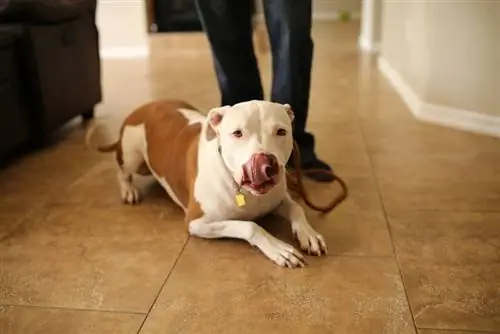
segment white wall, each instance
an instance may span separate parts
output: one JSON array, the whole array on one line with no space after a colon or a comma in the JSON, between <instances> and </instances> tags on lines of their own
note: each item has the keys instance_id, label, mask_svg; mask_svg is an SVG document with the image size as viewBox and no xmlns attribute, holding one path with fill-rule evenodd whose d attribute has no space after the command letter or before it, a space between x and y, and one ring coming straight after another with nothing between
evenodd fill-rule
<instances>
[{"instance_id":1,"label":"white wall","mask_svg":"<svg viewBox=\"0 0 500 334\"><path fill-rule=\"evenodd\" d=\"M433 122L477 132L485 133L500 137L500 37L500 1L401 1L385 0L383 5L382 32L381 69L401 94L417 117Z\"/></svg>"},{"instance_id":2,"label":"white wall","mask_svg":"<svg viewBox=\"0 0 500 334\"><path fill-rule=\"evenodd\" d=\"M148 37L146 23L146 17L145 0L98 0L97 11L97 24L100 34L100 41L101 57L106 58L120 58L125 57L129 58L138 57L144 57L148 55L149 51Z\"/></svg>"}]
</instances>

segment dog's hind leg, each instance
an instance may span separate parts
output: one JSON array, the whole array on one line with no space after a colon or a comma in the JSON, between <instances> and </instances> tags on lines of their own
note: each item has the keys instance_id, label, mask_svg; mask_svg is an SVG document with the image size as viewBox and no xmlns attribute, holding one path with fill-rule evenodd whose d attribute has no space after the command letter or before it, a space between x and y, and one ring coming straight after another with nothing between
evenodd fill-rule
<instances>
[{"instance_id":1,"label":"dog's hind leg","mask_svg":"<svg viewBox=\"0 0 500 334\"><path fill-rule=\"evenodd\" d=\"M118 172L118 180L120 188L121 195L122 201L126 204L138 204L140 201L140 194L138 189L133 183L133 179L132 174L129 170L128 166L124 164L121 167Z\"/></svg>"},{"instance_id":2,"label":"dog's hind leg","mask_svg":"<svg viewBox=\"0 0 500 334\"><path fill-rule=\"evenodd\" d=\"M117 151L116 157L118 165L118 181L120 188L122 201L126 204L138 204L140 201L140 195L139 191L133 182L133 174L140 173L141 169L145 166L144 154L141 149L144 136L144 131L142 126L135 126L133 127L125 127L123 132L119 149Z\"/></svg>"}]
</instances>

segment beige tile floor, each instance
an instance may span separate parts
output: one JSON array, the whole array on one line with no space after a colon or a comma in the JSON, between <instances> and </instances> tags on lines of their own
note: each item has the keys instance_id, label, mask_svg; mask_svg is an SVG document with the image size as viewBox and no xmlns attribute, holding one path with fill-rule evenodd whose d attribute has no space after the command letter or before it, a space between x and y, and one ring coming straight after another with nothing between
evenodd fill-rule
<instances>
[{"instance_id":1,"label":"beige tile floor","mask_svg":"<svg viewBox=\"0 0 500 334\"><path fill-rule=\"evenodd\" d=\"M0 173L0 334L74 334L242 333L439 334L500 333L500 141L421 123L413 119L400 99L376 70L374 58L359 55L355 44L358 32L356 24L317 24L314 29L316 48L309 127L318 137L318 151L347 181L352 192L347 202L325 218L308 211L309 220L328 239L331 256L310 259L307 269L293 270L281 269L242 242L188 238L181 213L159 188L143 182L148 194L142 206L130 207L120 204L111 157L85 150L82 144L84 129L75 121L62 132L56 144L22 159ZM183 97L203 109L218 105L219 97L207 44L201 34L154 36L151 60L103 61L104 103L99 107L98 120L116 127L120 119L135 106L153 98ZM268 221L264 225L287 240L291 236L285 224ZM330 186L309 184L317 201L326 200ZM263 77L268 88L270 73L268 55L260 55Z\"/></svg>"}]
</instances>

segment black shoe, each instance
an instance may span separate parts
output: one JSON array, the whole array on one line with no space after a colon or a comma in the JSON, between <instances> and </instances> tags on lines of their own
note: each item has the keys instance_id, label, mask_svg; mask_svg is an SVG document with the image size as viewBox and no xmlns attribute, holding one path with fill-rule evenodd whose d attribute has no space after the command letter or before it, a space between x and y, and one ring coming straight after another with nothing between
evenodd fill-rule
<instances>
[{"instance_id":1,"label":"black shoe","mask_svg":"<svg viewBox=\"0 0 500 334\"><path fill-rule=\"evenodd\" d=\"M322 182L326 183L334 181L333 170L328 164L316 158L315 159L305 163L301 165L302 172L303 176L317 182ZM288 168L294 169L293 163L289 163Z\"/></svg>"}]
</instances>

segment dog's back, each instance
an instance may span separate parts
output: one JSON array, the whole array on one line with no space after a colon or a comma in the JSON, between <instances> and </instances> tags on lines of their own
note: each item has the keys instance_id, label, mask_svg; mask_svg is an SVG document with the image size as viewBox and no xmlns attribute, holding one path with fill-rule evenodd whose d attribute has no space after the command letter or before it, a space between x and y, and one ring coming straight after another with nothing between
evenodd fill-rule
<instances>
[{"instance_id":1,"label":"dog's back","mask_svg":"<svg viewBox=\"0 0 500 334\"><path fill-rule=\"evenodd\" d=\"M180 206L185 209L188 203L192 185L192 175L196 174L198 145L202 124L205 118L195 107L181 100L166 100L147 103L133 111L124 121L121 127L119 138L115 143L104 145L93 145L96 150L103 152L116 152L116 158L119 168L119 178L124 202L133 204L139 201L139 195L132 183L132 174L153 174L166 190L170 197ZM93 131L89 131L87 138L89 147Z\"/></svg>"},{"instance_id":2,"label":"dog's back","mask_svg":"<svg viewBox=\"0 0 500 334\"><path fill-rule=\"evenodd\" d=\"M182 101L164 101L155 102L137 110L134 114L130 115L130 121L135 117L143 121L146 147L145 152L145 159L151 171L173 199L183 208L187 207L191 191L193 176L197 171L197 157L199 138L203 121L205 117L192 106ZM126 131L126 124L123 131Z\"/></svg>"}]
</instances>

